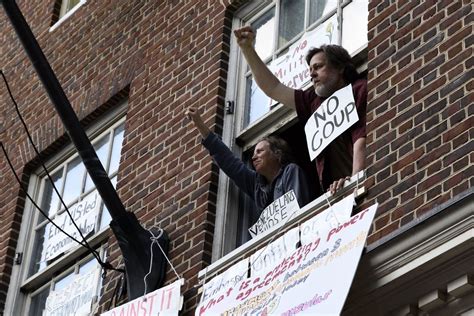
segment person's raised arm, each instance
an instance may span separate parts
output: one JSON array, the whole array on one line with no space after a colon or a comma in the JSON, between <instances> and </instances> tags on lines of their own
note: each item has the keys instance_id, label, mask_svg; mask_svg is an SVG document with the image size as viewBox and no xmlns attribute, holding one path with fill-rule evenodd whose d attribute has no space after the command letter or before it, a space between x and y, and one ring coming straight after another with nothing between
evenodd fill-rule
<instances>
[{"instance_id":1,"label":"person's raised arm","mask_svg":"<svg viewBox=\"0 0 474 316\"><path fill-rule=\"evenodd\" d=\"M260 89L268 96L274 100L295 109L294 89L288 87L281 83L278 79L268 68L258 55L253 46L253 43L255 39L255 34L253 30L250 26L246 26L234 31L238 44L251 70L253 76Z\"/></svg>"},{"instance_id":2,"label":"person's raised arm","mask_svg":"<svg viewBox=\"0 0 474 316\"><path fill-rule=\"evenodd\" d=\"M185 114L191 120L192 120L196 128L200 133L203 139L206 139L210 132L210 130L207 125L203 122L202 118L197 108L193 107L189 107Z\"/></svg>"}]
</instances>

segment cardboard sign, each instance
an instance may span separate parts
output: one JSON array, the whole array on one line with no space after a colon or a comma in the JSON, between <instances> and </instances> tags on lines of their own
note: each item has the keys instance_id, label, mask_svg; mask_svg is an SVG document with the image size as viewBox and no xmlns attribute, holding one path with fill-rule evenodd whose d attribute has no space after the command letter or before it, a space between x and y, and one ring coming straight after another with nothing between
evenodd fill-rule
<instances>
[{"instance_id":1,"label":"cardboard sign","mask_svg":"<svg viewBox=\"0 0 474 316\"><path fill-rule=\"evenodd\" d=\"M100 268L97 264L95 267L83 275L79 274L74 275L72 281L65 287L58 290L51 291L46 299L45 308L42 314L44 316L78 315L89 315L91 312L91 308L92 302L97 292L97 288L99 284Z\"/></svg>"},{"instance_id":2,"label":"cardboard sign","mask_svg":"<svg viewBox=\"0 0 474 316\"><path fill-rule=\"evenodd\" d=\"M338 226L340 222L346 221L350 218L355 200L353 193L331 206L304 223L300 225L301 239L301 244L305 245L309 243L313 240L327 233L329 230Z\"/></svg>"},{"instance_id":3,"label":"cardboard sign","mask_svg":"<svg viewBox=\"0 0 474 316\"><path fill-rule=\"evenodd\" d=\"M249 260L250 259L246 258L233 265L224 272L222 274L218 275L208 282L205 283L203 287L203 292L201 296L201 301L206 301L211 297L220 295L222 291L230 287L232 287L244 279L247 278L249 266Z\"/></svg>"},{"instance_id":4,"label":"cardboard sign","mask_svg":"<svg viewBox=\"0 0 474 316\"><path fill-rule=\"evenodd\" d=\"M285 85L294 89L300 89L311 79L308 65L306 62L305 57L309 49L313 47L318 47L324 44L338 43L337 21L337 17L335 16L325 22L314 30L303 35L302 38L289 47L288 52L272 62L269 66L270 71ZM271 105L275 104L277 102L272 100Z\"/></svg>"},{"instance_id":5,"label":"cardboard sign","mask_svg":"<svg viewBox=\"0 0 474 316\"><path fill-rule=\"evenodd\" d=\"M263 210L258 220L253 226L249 228L249 232L252 238L266 231L275 226L282 221L288 220L293 213L297 212L300 208L295 194L293 190L291 190L280 197L273 202Z\"/></svg>"},{"instance_id":6,"label":"cardboard sign","mask_svg":"<svg viewBox=\"0 0 474 316\"><path fill-rule=\"evenodd\" d=\"M227 289L220 297L212 298L198 305L195 315L283 315L287 316L299 313L307 315L339 315L342 309L352 282L365 242L368 233L376 211L377 205L373 205L332 229L324 235L299 248L279 262L273 269L264 275L252 277L241 282L237 286Z\"/></svg>"},{"instance_id":7,"label":"cardboard sign","mask_svg":"<svg viewBox=\"0 0 474 316\"><path fill-rule=\"evenodd\" d=\"M99 211L100 203L100 199L97 192L94 192L79 202L68 208L75 222L80 229L83 235L86 236L95 230L97 216ZM48 261L78 245L74 241L50 223L46 224L45 239L42 251L42 261ZM82 239L67 212L63 212L63 213L55 217L54 222L70 235L78 240Z\"/></svg>"},{"instance_id":8,"label":"cardboard sign","mask_svg":"<svg viewBox=\"0 0 474 316\"><path fill-rule=\"evenodd\" d=\"M352 90L352 84L349 85L337 91L323 102L315 112L311 116L308 120L305 126L305 131L310 159L314 160L331 142L348 129L359 120Z\"/></svg>"},{"instance_id":9,"label":"cardboard sign","mask_svg":"<svg viewBox=\"0 0 474 316\"><path fill-rule=\"evenodd\" d=\"M286 232L286 233L263 248L254 253L250 258L250 262L251 264L250 269L252 277L265 274L272 270L279 262L295 250L299 241L299 227L296 227Z\"/></svg>"},{"instance_id":10,"label":"cardboard sign","mask_svg":"<svg viewBox=\"0 0 474 316\"><path fill-rule=\"evenodd\" d=\"M125 315L144 316L178 316L183 304L183 298L181 294L181 287L184 283L184 279L180 279L169 285L152 292L111 310L101 314L103 316L121 316Z\"/></svg>"}]
</instances>

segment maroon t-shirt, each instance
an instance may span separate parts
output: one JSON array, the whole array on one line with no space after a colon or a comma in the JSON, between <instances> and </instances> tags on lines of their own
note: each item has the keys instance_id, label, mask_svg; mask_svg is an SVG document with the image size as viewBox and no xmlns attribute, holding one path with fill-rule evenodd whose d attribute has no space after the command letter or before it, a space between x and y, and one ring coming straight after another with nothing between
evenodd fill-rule
<instances>
[{"instance_id":1,"label":"maroon t-shirt","mask_svg":"<svg viewBox=\"0 0 474 316\"><path fill-rule=\"evenodd\" d=\"M366 118L367 96L367 81L363 79L357 79L352 85L354 98L357 110L359 121L357 122L325 148L321 154L316 157L316 166L319 179L324 190L326 190L332 182L346 176L351 176L352 172L353 154L353 145L356 140L362 137L366 137ZM318 97L312 87L308 90L295 90L295 104L297 113L299 120L305 124L311 116L326 98Z\"/></svg>"}]
</instances>

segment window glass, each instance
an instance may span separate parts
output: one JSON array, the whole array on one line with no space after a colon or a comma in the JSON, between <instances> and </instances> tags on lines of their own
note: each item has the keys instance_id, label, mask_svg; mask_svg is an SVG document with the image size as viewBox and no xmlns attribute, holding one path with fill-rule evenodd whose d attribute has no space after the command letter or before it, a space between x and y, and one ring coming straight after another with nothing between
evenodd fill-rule
<instances>
[{"instance_id":1,"label":"window glass","mask_svg":"<svg viewBox=\"0 0 474 316\"><path fill-rule=\"evenodd\" d=\"M264 60L270 57L273 51L274 47L274 39L275 17L275 9L273 8L267 12L250 25L255 32L255 50L262 60Z\"/></svg>"},{"instance_id":2,"label":"window glass","mask_svg":"<svg viewBox=\"0 0 474 316\"><path fill-rule=\"evenodd\" d=\"M97 266L98 263L94 260L90 260L86 262L79 267L79 274L82 275L83 275L90 271Z\"/></svg>"},{"instance_id":3,"label":"window glass","mask_svg":"<svg viewBox=\"0 0 474 316\"><path fill-rule=\"evenodd\" d=\"M246 87L248 104L250 105L246 114L244 121L244 127L252 123L256 120L261 117L270 110L271 100L268 96L266 96L262 90L258 87L256 83L252 78L252 76L247 78Z\"/></svg>"},{"instance_id":4,"label":"window glass","mask_svg":"<svg viewBox=\"0 0 474 316\"><path fill-rule=\"evenodd\" d=\"M53 186L49 178L45 178L43 185L44 185L43 192L43 196L44 198L40 206L41 208L46 214L51 215L55 214L58 208L59 198L56 192L54 191ZM53 181L54 186L60 191L62 186L62 168L52 174L50 174ZM46 218L42 215L41 215L40 221Z\"/></svg>"},{"instance_id":5,"label":"window glass","mask_svg":"<svg viewBox=\"0 0 474 316\"><path fill-rule=\"evenodd\" d=\"M78 197L81 192L83 177L85 173L85 168L80 158L78 157L71 161L68 166L66 170L65 183L63 197L64 202L68 205L76 198Z\"/></svg>"},{"instance_id":6,"label":"window glass","mask_svg":"<svg viewBox=\"0 0 474 316\"><path fill-rule=\"evenodd\" d=\"M280 10L279 26L278 47L281 47L286 44L296 36L304 30L305 4L305 0L282 0Z\"/></svg>"},{"instance_id":7,"label":"window glass","mask_svg":"<svg viewBox=\"0 0 474 316\"><path fill-rule=\"evenodd\" d=\"M274 49L275 19L275 9L273 7L254 22L251 25L256 34L255 43L255 50L262 60L265 60L271 57ZM257 85L252 76L248 75L246 82L246 103L247 105L244 120L244 126L248 125L270 110L271 99L265 95Z\"/></svg>"},{"instance_id":8,"label":"window glass","mask_svg":"<svg viewBox=\"0 0 474 316\"><path fill-rule=\"evenodd\" d=\"M67 11L71 10L74 7L78 4L79 4L80 0L66 0L67 2Z\"/></svg>"},{"instance_id":9,"label":"window glass","mask_svg":"<svg viewBox=\"0 0 474 316\"><path fill-rule=\"evenodd\" d=\"M49 291L49 287L47 287L36 295L32 296L29 314L31 316L42 315L42 311L44 310L47 297L48 297Z\"/></svg>"},{"instance_id":10,"label":"window glass","mask_svg":"<svg viewBox=\"0 0 474 316\"><path fill-rule=\"evenodd\" d=\"M312 24L327 14L331 11L336 9L337 7L337 0L310 0L309 17L309 24Z\"/></svg>"},{"instance_id":11,"label":"window glass","mask_svg":"<svg viewBox=\"0 0 474 316\"><path fill-rule=\"evenodd\" d=\"M61 278L55 283L54 288L55 291L58 291L65 288L66 287L73 281L74 274L72 273L70 273L65 276Z\"/></svg>"},{"instance_id":12,"label":"window glass","mask_svg":"<svg viewBox=\"0 0 474 316\"><path fill-rule=\"evenodd\" d=\"M39 229L37 229L35 234L36 238L35 243L33 249L33 258L34 258L30 268L29 275L31 275L46 267L46 261L41 261L41 256L46 235L46 225L45 223L41 225Z\"/></svg>"},{"instance_id":13,"label":"window glass","mask_svg":"<svg viewBox=\"0 0 474 316\"><path fill-rule=\"evenodd\" d=\"M94 148L101 163L105 170L107 170L107 164L109 145L108 147L109 141L109 135L106 135L99 140L99 141L94 144ZM89 174L86 171L86 176L85 187L83 192L87 192L93 188L94 184Z\"/></svg>"},{"instance_id":14,"label":"window glass","mask_svg":"<svg viewBox=\"0 0 474 316\"><path fill-rule=\"evenodd\" d=\"M368 42L367 32L368 32L367 26L368 14L368 0L355 0L343 8L342 39L342 46L351 54L355 52L360 48L366 43Z\"/></svg>"},{"instance_id":15,"label":"window glass","mask_svg":"<svg viewBox=\"0 0 474 316\"><path fill-rule=\"evenodd\" d=\"M109 170L109 175L116 172L118 169L119 164L122 145L124 134L124 125L120 125L115 131L114 134L112 151Z\"/></svg>"},{"instance_id":16,"label":"window glass","mask_svg":"<svg viewBox=\"0 0 474 316\"><path fill-rule=\"evenodd\" d=\"M61 174L65 174L64 181L63 197L77 226L81 227L82 233L86 236L93 234L110 223L111 218L107 210L103 208L101 199L90 178L88 177L83 191L82 186L86 173L85 167L77 153L73 153L73 157L65 159L65 163L57 168L53 175L54 183L61 191ZM61 258L63 254L71 251L78 246L76 242L69 238L42 216L38 216L35 232L35 244L30 267L30 275L40 272L51 263ZM106 169L109 161L113 161L114 172L110 172L112 184L115 186L117 182L117 172L123 138L124 123L120 123L98 136L92 142L101 161ZM71 235L75 235L76 239L81 239L76 228L64 208L61 205L62 212L50 215L54 222ZM56 196L49 181L43 175L42 180L44 184L43 194L36 199L46 208L54 203L58 204ZM109 145L113 138L113 146Z\"/></svg>"},{"instance_id":17,"label":"window glass","mask_svg":"<svg viewBox=\"0 0 474 316\"><path fill-rule=\"evenodd\" d=\"M36 316L43 315L90 315L91 311L91 303L95 297L99 295L98 290L101 283L99 275L100 273L100 267L97 261L90 256L86 262L78 266L77 262L65 273L47 283L45 287L48 291L42 291L40 295L36 295L32 297L33 307L29 313Z\"/></svg>"},{"instance_id":18,"label":"window glass","mask_svg":"<svg viewBox=\"0 0 474 316\"><path fill-rule=\"evenodd\" d=\"M103 205L99 227L101 229L109 225L112 219L108 210L106 206L104 205ZM112 178L111 181L115 189L117 182L117 176L116 176Z\"/></svg>"}]
</instances>

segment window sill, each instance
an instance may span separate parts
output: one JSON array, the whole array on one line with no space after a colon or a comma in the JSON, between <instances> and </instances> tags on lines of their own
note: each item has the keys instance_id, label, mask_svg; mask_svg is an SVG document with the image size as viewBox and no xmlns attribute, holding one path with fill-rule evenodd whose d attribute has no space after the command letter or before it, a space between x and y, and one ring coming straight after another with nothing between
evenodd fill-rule
<instances>
[{"instance_id":1,"label":"window sill","mask_svg":"<svg viewBox=\"0 0 474 316\"><path fill-rule=\"evenodd\" d=\"M249 257L254 252L291 228L307 220L325 209L328 202L332 204L336 202L353 190L359 185L356 196L360 196L366 193L363 184L365 180L365 171L361 171L349 180L345 182L343 189L334 196L329 193L322 195L308 204L286 222L282 222L271 229L247 242L216 261L198 273L198 278L202 280L205 278L211 278L222 272L236 262L244 258Z\"/></svg>"},{"instance_id":2,"label":"window sill","mask_svg":"<svg viewBox=\"0 0 474 316\"><path fill-rule=\"evenodd\" d=\"M49 32L52 32L56 29L66 20L72 15L82 6L88 1L86 0L81 0L77 5L70 10L57 21L50 27Z\"/></svg>"}]
</instances>

